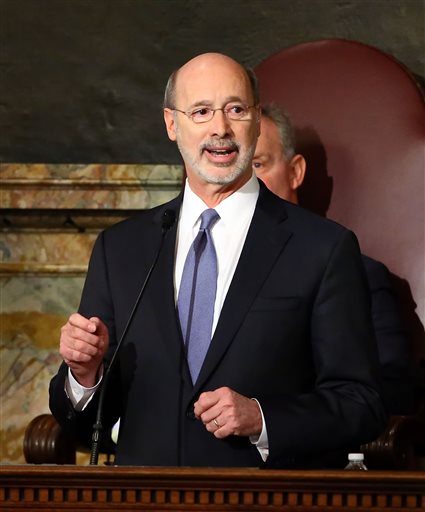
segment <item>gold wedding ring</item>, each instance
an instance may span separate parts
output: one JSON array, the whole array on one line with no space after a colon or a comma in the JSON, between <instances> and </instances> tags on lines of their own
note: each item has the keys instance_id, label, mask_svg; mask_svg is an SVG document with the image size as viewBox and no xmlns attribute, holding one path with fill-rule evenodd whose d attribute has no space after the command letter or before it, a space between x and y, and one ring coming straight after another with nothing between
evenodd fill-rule
<instances>
[{"instance_id":1,"label":"gold wedding ring","mask_svg":"<svg viewBox=\"0 0 425 512\"><path fill-rule=\"evenodd\" d=\"M213 422L218 429L220 428L220 424L218 423L217 419L214 419Z\"/></svg>"}]
</instances>

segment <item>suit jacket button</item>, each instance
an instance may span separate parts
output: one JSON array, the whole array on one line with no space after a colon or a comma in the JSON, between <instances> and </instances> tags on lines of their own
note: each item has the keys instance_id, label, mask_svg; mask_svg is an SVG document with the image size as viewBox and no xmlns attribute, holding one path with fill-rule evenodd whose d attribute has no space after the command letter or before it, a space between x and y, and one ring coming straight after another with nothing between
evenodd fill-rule
<instances>
[{"instance_id":1,"label":"suit jacket button","mask_svg":"<svg viewBox=\"0 0 425 512\"><path fill-rule=\"evenodd\" d=\"M186 416L190 419L194 420L196 419L195 414L192 406L191 408L186 411Z\"/></svg>"}]
</instances>

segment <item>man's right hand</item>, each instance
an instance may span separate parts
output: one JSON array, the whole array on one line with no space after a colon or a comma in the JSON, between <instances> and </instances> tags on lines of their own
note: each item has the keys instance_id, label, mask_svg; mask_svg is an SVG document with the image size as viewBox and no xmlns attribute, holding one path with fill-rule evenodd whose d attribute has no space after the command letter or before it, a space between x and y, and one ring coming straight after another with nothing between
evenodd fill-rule
<instances>
[{"instance_id":1,"label":"man's right hand","mask_svg":"<svg viewBox=\"0 0 425 512\"><path fill-rule=\"evenodd\" d=\"M77 381L84 387L92 387L97 383L98 377L98 372L109 345L109 335L107 327L99 318L95 317L88 319L77 313L70 315L67 323L61 328L60 345L60 354L65 362L69 367Z\"/></svg>"}]
</instances>

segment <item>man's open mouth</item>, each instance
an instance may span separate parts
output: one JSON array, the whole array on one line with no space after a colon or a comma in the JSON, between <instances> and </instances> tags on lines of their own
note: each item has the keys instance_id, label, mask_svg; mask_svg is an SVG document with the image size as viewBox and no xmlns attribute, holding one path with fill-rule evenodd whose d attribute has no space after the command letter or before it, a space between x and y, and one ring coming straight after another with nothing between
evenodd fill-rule
<instances>
[{"instance_id":1,"label":"man's open mouth","mask_svg":"<svg viewBox=\"0 0 425 512\"><path fill-rule=\"evenodd\" d=\"M206 152L207 151L211 154L218 156L225 156L230 154L236 151L238 149L236 148L228 148L224 149L220 148L221 149L206 148Z\"/></svg>"}]
</instances>

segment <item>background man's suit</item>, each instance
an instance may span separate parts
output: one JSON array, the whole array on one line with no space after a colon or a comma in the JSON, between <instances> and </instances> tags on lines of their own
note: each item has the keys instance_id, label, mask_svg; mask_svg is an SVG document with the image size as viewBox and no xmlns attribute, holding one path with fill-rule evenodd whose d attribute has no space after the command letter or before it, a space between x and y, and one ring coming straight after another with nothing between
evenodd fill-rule
<instances>
[{"instance_id":1,"label":"background man's suit","mask_svg":"<svg viewBox=\"0 0 425 512\"><path fill-rule=\"evenodd\" d=\"M414 371L414 364L408 337L400 315L400 310L391 280L391 274L385 265L367 256L362 255L363 262L366 270L367 280L371 298L372 317L376 336L379 356L382 387L381 395L388 412L392 415L405 415L412 414L415 409L415 401L416 385Z\"/></svg>"},{"instance_id":2,"label":"background man's suit","mask_svg":"<svg viewBox=\"0 0 425 512\"><path fill-rule=\"evenodd\" d=\"M173 277L176 225L168 233L158 263L122 349L105 404L105 425L110 426L121 416L120 434L116 459L117 464L157 465L262 466L261 456L248 438L232 436L219 441L193 416L193 404L201 392L227 386L242 394L259 399L266 421L270 453L267 465L283 467L326 465L329 452L341 451L344 455L357 444L373 440L384 427L385 417L375 376L378 365L364 272L356 239L348 230L280 199L262 186L252 222L207 355L196 386L192 386L186 362L174 298ZM158 246L161 234L161 218L165 209L172 208L178 214L182 196L173 201L110 228L100 236L94 249L79 311L84 317L99 316L110 328L112 347L120 336ZM50 386L50 408L62 424L77 428L80 436L90 437L97 402L96 395L83 412L76 412L64 397L64 383L67 367L63 365Z\"/></svg>"}]
</instances>

